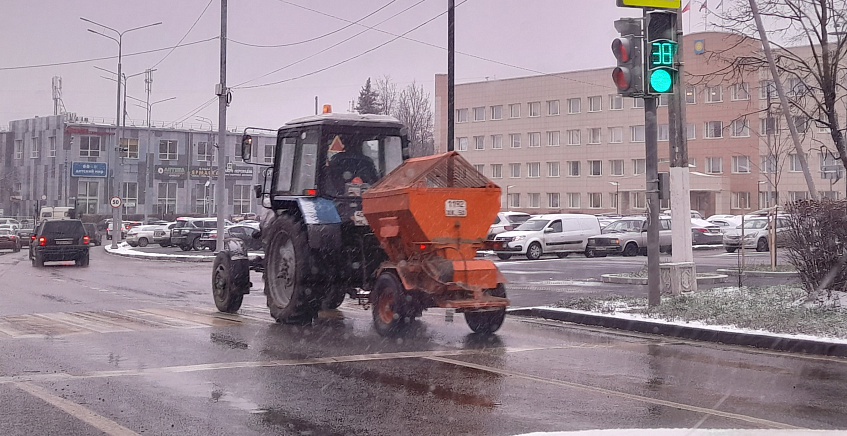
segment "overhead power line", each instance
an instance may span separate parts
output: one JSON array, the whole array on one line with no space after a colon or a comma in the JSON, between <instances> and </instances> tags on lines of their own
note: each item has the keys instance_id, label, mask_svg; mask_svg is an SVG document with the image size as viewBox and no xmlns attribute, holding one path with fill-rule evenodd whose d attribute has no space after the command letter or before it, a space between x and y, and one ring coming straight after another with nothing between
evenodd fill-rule
<instances>
[{"instance_id":1,"label":"overhead power line","mask_svg":"<svg viewBox=\"0 0 847 436\"><path fill-rule=\"evenodd\" d=\"M150 68L151 70L160 64L172 54L175 49L181 44L194 28L200 20L204 15L214 0L210 0L209 2L195 21L188 30L178 42L177 45L172 48L165 56L152 66Z\"/></svg>"}]
</instances>

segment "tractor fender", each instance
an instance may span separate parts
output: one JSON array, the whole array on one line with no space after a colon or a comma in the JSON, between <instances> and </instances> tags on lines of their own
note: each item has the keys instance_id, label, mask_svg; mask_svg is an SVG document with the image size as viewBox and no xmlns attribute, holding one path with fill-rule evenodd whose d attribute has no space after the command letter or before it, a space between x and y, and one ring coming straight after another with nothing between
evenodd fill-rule
<instances>
[{"instance_id":1,"label":"tractor fender","mask_svg":"<svg viewBox=\"0 0 847 436\"><path fill-rule=\"evenodd\" d=\"M248 252L247 247L243 240L236 238L226 238L224 241L224 245L220 251L229 253L230 257L233 261L237 260L248 259Z\"/></svg>"}]
</instances>

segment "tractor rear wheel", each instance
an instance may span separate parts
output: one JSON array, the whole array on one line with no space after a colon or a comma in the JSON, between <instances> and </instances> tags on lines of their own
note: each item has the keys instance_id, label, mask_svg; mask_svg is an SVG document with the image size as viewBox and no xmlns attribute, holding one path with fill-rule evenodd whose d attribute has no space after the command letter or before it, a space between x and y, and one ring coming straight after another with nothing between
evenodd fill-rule
<instances>
[{"instance_id":1,"label":"tractor rear wheel","mask_svg":"<svg viewBox=\"0 0 847 436\"><path fill-rule=\"evenodd\" d=\"M268 307L273 318L280 322L288 324L307 324L315 317L320 306L320 297L309 284L307 279L311 270L311 262L308 244L300 225L290 217L280 216L274 221L266 235L268 235L266 261L264 273L265 291Z\"/></svg>"},{"instance_id":2,"label":"tractor rear wheel","mask_svg":"<svg viewBox=\"0 0 847 436\"><path fill-rule=\"evenodd\" d=\"M372 294L374 326L379 334L385 336L393 336L404 332L415 318L406 301L407 295L401 281L394 272L384 271L376 280Z\"/></svg>"},{"instance_id":3,"label":"tractor rear wheel","mask_svg":"<svg viewBox=\"0 0 847 436\"><path fill-rule=\"evenodd\" d=\"M496 332L501 326L505 318L506 308L499 308L499 309L480 311L466 312L464 314L467 325L476 333L483 334L490 334ZM499 297L506 298L506 291L503 283L499 283L495 289L486 289L483 294Z\"/></svg>"},{"instance_id":4,"label":"tractor rear wheel","mask_svg":"<svg viewBox=\"0 0 847 436\"><path fill-rule=\"evenodd\" d=\"M212 286L214 302L219 311L227 313L234 313L238 311L242 303L244 294L248 292L251 284L249 278L249 260L245 259L236 260L232 260L230 253L221 251L216 255L213 265Z\"/></svg>"}]
</instances>

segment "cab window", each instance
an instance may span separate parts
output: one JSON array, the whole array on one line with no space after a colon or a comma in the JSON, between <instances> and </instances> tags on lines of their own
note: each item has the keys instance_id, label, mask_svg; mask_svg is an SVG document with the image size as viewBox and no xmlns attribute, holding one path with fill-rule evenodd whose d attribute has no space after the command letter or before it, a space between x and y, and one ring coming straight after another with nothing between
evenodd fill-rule
<instances>
[{"instance_id":1,"label":"cab window","mask_svg":"<svg viewBox=\"0 0 847 436\"><path fill-rule=\"evenodd\" d=\"M561 220L556 220L554 221L553 221L550 227L552 228L554 232L558 233L563 231L563 226Z\"/></svg>"}]
</instances>

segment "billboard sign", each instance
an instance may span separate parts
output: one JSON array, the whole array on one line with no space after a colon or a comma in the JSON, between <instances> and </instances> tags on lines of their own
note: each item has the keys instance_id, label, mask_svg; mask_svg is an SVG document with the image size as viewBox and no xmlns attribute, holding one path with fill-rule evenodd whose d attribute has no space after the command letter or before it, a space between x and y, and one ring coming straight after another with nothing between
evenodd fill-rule
<instances>
[{"instance_id":1,"label":"billboard sign","mask_svg":"<svg viewBox=\"0 0 847 436\"><path fill-rule=\"evenodd\" d=\"M71 177L100 177L104 178L107 177L107 163L101 162L79 162L73 161L71 168Z\"/></svg>"}]
</instances>

